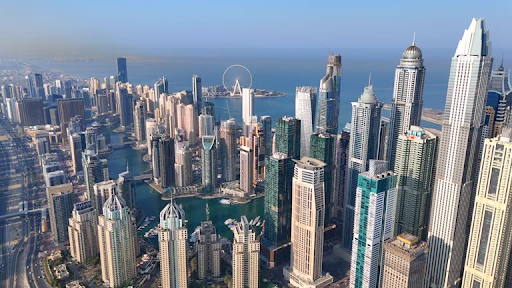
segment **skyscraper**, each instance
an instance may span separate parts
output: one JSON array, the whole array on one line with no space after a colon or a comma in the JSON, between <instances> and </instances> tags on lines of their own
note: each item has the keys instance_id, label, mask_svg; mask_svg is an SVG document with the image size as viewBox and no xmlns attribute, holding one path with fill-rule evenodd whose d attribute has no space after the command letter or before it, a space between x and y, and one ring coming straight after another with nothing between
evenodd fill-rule
<instances>
[{"instance_id":1,"label":"skyscraper","mask_svg":"<svg viewBox=\"0 0 512 288\"><path fill-rule=\"evenodd\" d=\"M325 287L333 282L333 278L328 274L323 274L322 267L324 236L324 216L325 212L324 183L324 171L325 163L316 159L307 157L303 157L299 160L295 160L294 175L292 181L292 206L291 229L291 255L290 266L283 269L283 273L292 285L296 287Z\"/></svg>"},{"instance_id":2,"label":"skyscraper","mask_svg":"<svg viewBox=\"0 0 512 288\"><path fill-rule=\"evenodd\" d=\"M441 287L446 287L455 284L460 278L463 266L464 249L466 241L466 228L473 187L481 134L481 127L484 103L492 64L491 45L488 32L483 19L473 19L470 26L465 32L459 43L452 61L443 121L442 135L437 164L435 190L433 196L428 237L428 245L430 249L427 265L426 285Z\"/></svg>"},{"instance_id":3,"label":"skyscraper","mask_svg":"<svg viewBox=\"0 0 512 288\"><path fill-rule=\"evenodd\" d=\"M202 160L202 177L203 193L213 193L217 183L217 170L216 141L216 137L211 135L203 136L202 141L202 152L201 156Z\"/></svg>"},{"instance_id":4,"label":"skyscraper","mask_svg":"<svg viewBox=\"0 0 512 288\"><path fill-rule=\"evenodd\" d=\"M240 189L244 191L247 195L251 195L253 192L254 173L253 166L253 153L252 148L242 145L240 147Z\"/></svg>"},{"instance_id":5,"label":"skyscraper","mask_svg":"<svg viewBox=\"0 0 512 288\"><path fill-rule=\"evenodd\" d=\"M46 188L50 219L51 229L53 237L55 243L59 244L68 241L68 229L69 219L71 216L73 208L73 200L74 196L72 183L63 184L49 187Z\"/></svg>"},{"instance_id":6,"label":"skyscraper","mask_svg":"<svg viewBox=\"0 0 512 288\"><path fill-rule=\"evenodd\" d=\"M146 140L146 127L147 111L146 102L142 100L137 100L134 107L134 128L135 136L139 144L145 144Z\"/></svg>"},{"instance_id":7,"label":"skyscraper","mask_svg":"<svg viewBox=\"0 0 512 288\"><path fill-rule=\"evenodd\" d=\"M84 263L98 256L99 254L97 227L98 223L98 216L96 211L89 200L77 203L75 203L69 223L68 230L71 256L79 263Z\"/></svg>"},{"instance_id":8,"label":"skyscraper","mask_svg":"<svg viewBox=\"0 0 512 288\"><path fill-rule=\"evenodd\" d=\"M178 142L176 146L175 162L176 184L177 187L184 187L189 186L193 184L192 171L192 152L188 146L183 142Z\"/></svg>"},{"instance_id":9,"label":"skyscraper","mask_svg":"<svg viewBox=\"0 0 512 288\"><path fill-rule=\"evenodd\" d=\"M272 143L273 139L272 130L272 120L271 116L265 115L260 117L260 121L263 127L263 133L265 140L265 156L267 157L271 156L273 152L272 149Z\"/></svg>"},{"instance_id":10,"label":"skyscraper","mask_svg":"<svg viewBox=\"0 0 512 288\"><path fill-rule=\"evenodd\" d=\"M344 217L343 240L342 245L345 251L350 253L352 249L352 244L354 221L354 209L356 201L356 195L359 173L366 172L369 167L369 159L378 159L378 151L379 141L382 103L379 102L373 91L373 87L370 80L369 86L365 87L363 93L357 102L352 102L351 135L349 145L349 153L347 163L347 178L345 192L345 208Z\"/></svg>"},{"instance_id":11,"label":"skyscraper","mask_svg":"<svg viewBox=\"0 0 512 288\"><path fill-rule=\"evenodd\" d=\"M333 190L333 173L335 169L335 146L336 136L328 133L315 133L311 135L310 153L310 157L321 161L325 163L324 170L324 191L325 205L324 210L325 214L324 219L324 224L329 224L331 219L330 216L334 207Z\"/></svg>"},{"instance_id":12,"label":"skyscraper","mask_svg":"<svg viewBox=\"0 0 512 288\"><path fill-rule=\"evenodd\" d=\"M82 163L84 174L84 182L86 186L86 191L87 199L91 200L93 206L97 208L98 202L96 204L93 189L93 185L96 183L108 180L109 179L108 168L108 164L106 159L100 159L94 155L90 155L86 152L82 154ZM103 210L97 210L98 214Z\"/></svg>"},{"instance_id":13,"label":"skyscraper","mask_svg":"<svg viewBox=\"0 0 512 288\"><path fill-rule=\"evenodd\" d=\"M46 100L45 97L45 93L44 88L43 79L41 74L35 73L34 75L35 83L35 87L36 95L33 97L37 97L43 99L41 100Z\"/></svg>"},{"instance_id":14,"label":"skyscraper","mask_svg":"<svg viewBox=\"0 0 512 288\"><path fill-rule=\"evenodd\" d=\"M120 126L127 130L132 130L134 110L133 95L128 93L128 91L125 85L118 83L117 86L116 93L118 108L118 113L120 117Z\"/></svg>"},{"instance_id":15,"label":"skyscraper","mask_svg":"<svg viewBox=\"0 0 512 288\"><path fill-rule=\"evenodd\" d=\"M397 140L396 160L394 172L397 176L397 196L394 235L398 235L404 233L409 233L418 237L422 240L426 240L432 190L434 186L435 166L438 139L435 135L417 126L411 126L409 130L399 136Z\"/></svg>"},{"instance_id":16,"label":"skyscraper","mask_svg":"<svg viewBox=\"0 0 512 288\"><path fill-rule=\"evenodd\" d=\"M286 154L277 152L267 159L265 166L266 171L265 186L264 210L265 230L264 236L266 240L270 241L272 245L277 246L290 242L291 228L290 224L292 209L292 182L294 163L292 159Z\"/></svg>"},{"instance_id":17,"label":"skyscraper","mask_svg":"<svg viewBox=\"0 0 512 288\"><path fill-rule=\"evenodd\" d=\"M132 211L137 208L137 200L135 186L135 180L132 174L130 174L127 163L126 171L119 174L117 182L117 194L124 199L129 210Z\"/></svg>"},{"instance_id":18,"label":"skyscraper","mask_svg":"<svg viewBox=\"0 0 512 288\"><path fill-rule=\"evenodd\" d=\"M168 84L168 80L164 76L156 81L154 85L155 97L155 108L157 108L161 109L160 102L160 98L161 94L169 94Z\"/></svg>"},{"instance_id":19,"label":"skyscraper","mask_svg":"<svg viewBox=\"0 0 512 288\"><path fill-rule=\"evenodd\" d=\"M262 124L258 122L253 122L250 128L249 136L241 138L241 145L244 145L250 147L252 151L253 161L252 159L253 169L253 176L255 181L264 181L264 172L265 151L266 153L265 145L265 141Z\"/></svg>"},{"instance_id":20,"label":"skyscraper","mask_svg":"<svg viewBox=\"0 0 512 288\"><path fill-rule=\"evenodd\" d=\"M114 195L121 196L117 192L117 186L115 180L108 180L100 182L93 184L93 189L94 193L93 198L91 198L92 205L96 211L100 211L97 215L101 215L103 211L103 205L107 199Z\"/></svg>"},{"instance_id":21,"label":"skyscraper","mask_svg":"<svg viewBox=\"0 0 512 288\"><path fill-rule=\"evenodd\" d=\"M388 140L386 153L388 157L387 161L389 161L390 169L394 170L395 164L398 137L407 131L410 126L419 126L421 122L422 106L423 102L422 98L426 68L423 66L422 51L415 44L415 39L412 44L405 50L398 66L395 71L395 80L391 110L390 125L390 134Z\"/></svg>"},{"instance_id":22,"label":"skyscraper","mask_svg":"<svg viewBox=\"0 0 512 288\"><path fill-rule=\"evenodd\" d=\"M411 288L422 287L424 276L425 278L425 270L428 248L425 242L420 241L417 237L407 233L403 233L384 244L384 251L382 267L382 288Z\"/></svg>"},{"instance_id":23,"label":"skyscraper","mask_svg":"<svg viewBox=\"0 0 512 288\"><path fill-rule=\"evenodd\" d=\"M187 254L187 232L185 214L182 208L175 203L168 203L160 213L160 224L159 241L161 262L161 282L163 288L186 288L188 280L187 267L188 263Z\"/></svg>"},{"instance_id":24,"label":"skyscraper","mask_svg":"<svg viewBox=\"0 0 512 288\"><path fill-rule=\"evenodd\" d=\"M138 243L136 225L135 219L130 214L123 199L117 195L113 195L107 199L103 206L103 215L98 216L98 233L102 279L108 287L114 288L129 285L137 275L136 267L137 261L136 257L138 253Z\"/></svg>"},{"instance_id":25,"label":"skyscraper","mask_svg":"<svg viewBox=\"0 0 512 288\"><path fill-rule=\"evenodd\" d=\"M245 216L241 216L241 221L236 223L231 229L234 235L232 253L232 278L233 288L255 288L259 287L259 261L260 243L252 226Z\"/></svg>"},{"instance_id":26,"label":"skyscraper","mask_svg":"<svg viewBox=\"0 0 512 288\"><path fill-rule=\"evenodd\" d=\"M502 135L492 139L485 139L481 164L476 194L470 233L467 251L462 287L510 287L505 284L512 248L512 240L510 236L512 232L512 205L511 189L512 169L512 128L503 128Z\"/></svg>"},{"instance_id":27,"label":"skyscraper","mask_svg":"<svg viewBox=\"0 0 512 288\"><path fill-rule=\"evenodd\" d=\"M275 153L283 153L288 156L294 159L300 159L301 143L301 120L289 116L285 116L278 119L276 124L275 141Z\"/></svg>"},{"instance_id":28,"label":"skyscraper","mask_svg":"<svg viewBox=\"0 0 512 288\"><path fill-rule=\"evenodd\" d=\"M214 129L215 125L213 116L209 115L200 115L199 118L199 124L200 128L199 135L201 137L205 135L214 135Z\"/></svg>"},{"instance_id":29,"label":"skyscraper","mask_svg":"<svg viewBox=\"0 0 512 288\"><path fill-rule=\"evenodd\" d=\"M202 111L202 87L201 78L197 75L193 75L192 80L192 88L193 102L195 107L198 112Z\"/></svg>"},{"instance_id":30,"label":"skyscraper","mask_svg":"<svg viewBox=\"0 0 512 288\"><path fill-rule=\"evenodd\" d=\"M340 103L340 91L341 69L341 56L337 55L331 54L328 59L326 75L320 80L319 98L318 101L319 105L316 120L316 132L324 132L332 134L336 134L338 131L338 123Z\"/></svg>"},{"instance_id":31,"label":"skyscraper","mask_svg":"<svg viewBox=\"0 0 512 288\"><path fill-rule=\"evenodd\" d=\"M117 68L118 72L117 77L117 81L124 83L128 82L127 65L126 58L119 57L121 58L117 58Z\"/></svg>"},{"instance_id":32,"label":"skyscraper","mask_svg":"<svg viewBox=\"0 0 512 288\"><path fill-rule=\"evenodd\" d=\"M500 66L496 71L492 71L488 92L488 95L486 103L486 111L491 110L495 117L484 117L483 137L490 138L498 136L501 132L502 128L509 124L510 119L510 110L506 108L511 105L510 100L507 99L512 99L512 90L510 82L510 71L504 71L503 60Z\"/></svg>"},{"instance_id":33,"label":"skyscraper","mask_svg":"<svg viewBox=\"0 0 512 288\"><path fill-rule=\"evenodd\" d=\"M69 140L68 140L71 157L71 162L73 171L75 175L79 172L83 170L82 161L82 153L85 147L82 146L82 138L79 134L75 133L71 135L69 135Z\"/></svg>"},{"instance_id":34,"label":"skyscraper","mask_svg":"<svg viewBox=\"0 0 512 288\"><path fill-rule=\"evenodd\" d=\"M40 98L36 98L32 99L22 99L22 109L20 117L22 125L26 126L45 125L43 110L43 100Z\"/></svg>"},{"instance_id":35,"label":"skyscraper","mask_svg":"<svg viewBox=\"0 0 512 288\"><path fill-rule=\"evenodd\" d=\"M220 262L221 244L217 235L215 226L212 223L212 221L203 221L199 227L199 235L198 240L196 243L196 248L198 255L197 263L198 265L198 279L206 279L209 274L212 278L217 278L221 276L220 268L221 264Z\"/></svg>"},{"instance_id":36,"label":"skyscraper","mask_svg":"<svg viewBox=\"0 0 512 288\"><path fill-rule=\"evenodd\" d=\"M309 156L310 143L310 139L311 135L316 129L314 129L315 125L315 119L317 95L317 88L310 86L300 86L296 87L295 106L295 118L301 120L301 151L300 156L305 157Z\"/></svg>"},{"instance_id":37,"label":"skyscraper","mask_svg":"<svg viewBox=\"0 0 512 288\"><path fill-rule=\"evenodd\" d=\"M335 218L338 223L341 223L341 227L343 227L343 214L345 207L345 196L346 181L347 163L349 151L350 133L350 128L345 127L342 129L342 133L337 135L335 141L335 148L333 182L333 192L332 190L333 208L330 217Z\"/></svg>"},{"instance_id":38,"label":"skyscraper","mask_svg":"<svg viewBox=\"0 0 512 288\"><path fill-rule=\"evenodd\" d=\"M175 172L174 168L175 158L175 148L174 139L169 137L170 136L166 135L161 137L159 141L159 152L160 162L159 160L160 168L160 183L162 187L175 187Z\"/></svg>"},{"instance_id":39,"label":"skyscraper","mask_svg":"<svg viewBox=\"0 0 512 288\"><path fill-rule=\"evenodd\" d=\"M236 167L237 145L237 137L236 132L237 132L235 119L233 118L221 122L220 133L220 158L221 164L222 178L223 182L228 182L236 180Z\"/></svg>"},{"instance_id":40,"label":"skyscraper","mask_svg":"<svg viewBox=\"0 0 512 288\"><path fill-rule=\"evenodd\" d=\"M85 108L84 104L83 99L79 98L80 99L58 99L58 109L59 121L61 126L62 136L63 139L67 140L67 136L66 131L68 124L71 118L78 116L82 119L86 119L85 114ZM86 125L85 121L82 121L81 126L81 131L85 131Z\"/></svg>"},{"instance_id":41,"label":"skyscraper","mask_svg":"<svg viewBox=\"0 0 512 288\"><path fill-rule=\"evenodd\" d=\"M252 124L252 117L254 114L253 110L254 104L254 99L253 90L248 88L243 88L242 99L242 109L243 127L244 135L246 135L247 136L250 132L250 128Z\"/></svg>"},{"instance_id":42,"label":"skyscraper","mask_svg":"<svg viewBox=\"0 0 512 288\"><path fill-rule=\"evenodd\" d=\"M393 237L394 202L396 190L396 177L391 170L388 170L388 165L387 161L375 160L370 160L370 164L369 171L361 173L358 178L358 184L355 209L354 230L352 249L350 280L350 287L353 288L363 287L368 288L377 288L379 283L383 245L388 240Z\"/></svg>"}]
</instances>

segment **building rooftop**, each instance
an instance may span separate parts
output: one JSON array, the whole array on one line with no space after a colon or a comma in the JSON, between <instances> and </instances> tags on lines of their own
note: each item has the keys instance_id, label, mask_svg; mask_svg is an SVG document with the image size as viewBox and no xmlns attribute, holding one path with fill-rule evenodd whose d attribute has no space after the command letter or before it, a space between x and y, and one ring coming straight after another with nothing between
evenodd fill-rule
<instances>
[{"instance_id":1,"label":"building rooftop","mask_svg":"<svg viewBox=\"0 0 512 288\"><path fill-rule=\"evenodd\" d=\"M408 233L403 233L385 243L385 249L386 253L392 253L395 255L408 260L414 260L419 256L424 254L428 252L428 250L426 242L420 241L418 237Z\"/></svg>"}]
</instances>

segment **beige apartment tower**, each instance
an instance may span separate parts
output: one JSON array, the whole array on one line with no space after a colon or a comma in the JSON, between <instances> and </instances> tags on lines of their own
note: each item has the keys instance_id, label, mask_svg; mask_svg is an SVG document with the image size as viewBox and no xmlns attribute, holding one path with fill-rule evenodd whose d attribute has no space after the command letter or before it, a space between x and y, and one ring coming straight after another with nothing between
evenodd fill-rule
<instances>
[{"instance_id":1,"label":"beige apartment tower","mask_svg":"<svg viewBox=\"0 0 512 288\"><path fill-rule=\"evenodd\" d=\"M103 205L103 215L98 216L98 233L102 279L107 287L115 288L127 286L132 283L137 274L136 267L136 257L138 253L138 243L136 225L135 219L130 215L129 210L123 198L116 195L111 195Z\"/></svg>"},{"instance_id":2,"label":"beige apartment tower","mask_svg":"<svg viewBox=\"0 0 512 288\"><path fill-rule=\"evenodd\" d=\"M470 232L463 278L462 287L487 287L498 288L511 286L505 284L509 259L512 248L512 206L512 128L502 128L502 135L492 139L485 139L481 163Z\"/></svg>"},{"instance_id":3,"label":"beige apartment tower","mask_svg":"<svg viewBox=\"0 0 512 288\"><path fill-rule=\"evenodd\" d=\"M234 234L232 258L232 278L233 288L255 288L259 287L259 263L260 243L255 231L254 231L252 226L245 216L242 216L240 222L236 223L231 229Z\"/></svg>"},{"instance_id":4,"label":"beige apartment tower","mask_svg":"<svg viewBox=\"0 0 512 288\"><path fill-rule=\"evenodd\" d=\"M72 216L69 220L68 232L69 236L71 256L79 263L83 263L98 256L99 253L97 228L98 222L98 216L95 209L92 205L91 201L88 200L74 204L74 208L72 212Z\"/></svg>"},{"instance_id":5,"label":"beige apartment tower","mask_svg":"<svg viewBox=\"0 0 512 288\"><path fill-rule=\"evenodd\" d=\"M382 280L382 284L381 288L417 288L422 287L425 274L427 255L428 249L426 243L419 241L418 237L408 233L403 233L385 243L384 248Z\"/></svg>"},{"instance_id":6,"label":"beige apartment tower","mask_svg":"<svg viewBox=\"0 0 512 288\"><path fill-rule=\"evenodd\" d=\"M202 221L200 227L198 241L197 240L196 245L198 256L198 279L205 279L207 275L211 275L213 278L217 278L221 276L220 267L220 256L221 244L219 241L215 226L213 225L212 221Z\"/></svg>"}]
</instances>

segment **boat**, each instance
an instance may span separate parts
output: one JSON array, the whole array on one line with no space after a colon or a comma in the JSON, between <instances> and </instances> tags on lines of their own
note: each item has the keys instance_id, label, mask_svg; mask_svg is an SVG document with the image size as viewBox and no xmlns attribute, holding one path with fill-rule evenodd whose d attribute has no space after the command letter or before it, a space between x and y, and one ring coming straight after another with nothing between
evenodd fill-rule
<instances>
[{"instance_id":1,"label":"boat","mask_svg":"<svg viewBox=\"0 0 512 288\"><path fill-rule=\"evenodd\" d=\"M233 202L231 200L227 199L221 199L219 202L224 205L229 205Z\"/></svg>"},{"instance_id":2,"label":"boat","mask_svg":"<svg viewBox=\"0 0 512 288\"><path fill-rule=\"evenodd\" d=\"M151 221L154 221L156 218L156 216L152 216L148 219Z\"/></svg>"},{"instance_id":3,"label":"boat","mask_svg":"<svg viewBox=\"0 0 512 288\"><path fill-rule=\"evenodd\" d=\"M234 221L234 220L230 218L228 219L224 222L225 225L229 225L233 223Z\"/></svg>"}]
</instances>

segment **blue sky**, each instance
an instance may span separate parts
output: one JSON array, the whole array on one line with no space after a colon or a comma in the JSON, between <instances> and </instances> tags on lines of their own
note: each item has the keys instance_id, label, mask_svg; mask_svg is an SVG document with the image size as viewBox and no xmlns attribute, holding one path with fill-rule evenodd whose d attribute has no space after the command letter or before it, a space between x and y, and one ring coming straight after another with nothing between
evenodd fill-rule
<instances>
[{"instance_id":1,"label":"blue sky","mask_svg":"<svg viewBox=\"0 0 512 288\"><path fill-rule=\"evenodd\" d=\"M417 43L423 48L455 49L464 29L468 27L472 17L485 17L490 30L493 47L512 51L511 23L512 1L504 0L475 1L446 0L400 1L396 0L378 1L266 1L210 1L128 1L113 0L65 1L3 0L1 4L0 30L2 37L0 53L24 55L72 56L141 55L163 55L191 51L202 53L215 50L250 50L264 51L277 49L294 51L301 50L372 49L386 49L401 48L412 40L413 31L417 33Z\"/></svg>"}]
</instances>

